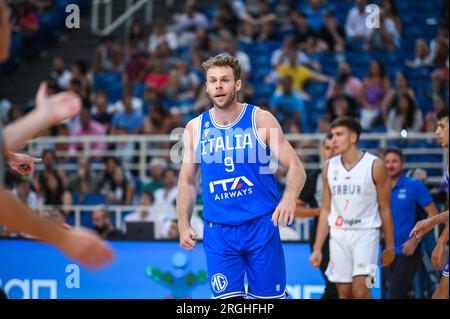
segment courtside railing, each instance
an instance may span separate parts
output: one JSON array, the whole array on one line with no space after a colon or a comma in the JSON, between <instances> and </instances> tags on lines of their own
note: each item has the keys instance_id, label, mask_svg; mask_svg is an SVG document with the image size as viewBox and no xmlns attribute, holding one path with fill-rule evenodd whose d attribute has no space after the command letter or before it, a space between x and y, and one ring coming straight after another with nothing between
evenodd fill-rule
<instances>
[{"instance_id":1,"label":"courtside railing","mask_svg":"<svg viewBox=\"0 0 450 319\"><path fill-rule=\"evenodd\" d=\"M68 137L42 137L29 142L27 146L27 153L33 156L40 157L44 148L58 148L57 154L58 162L57 168L66 171L73 171L77 169L77 161L82 158L95 159L90 167L94 171L101 171L104 167L102 160L111 156L118 158L122 162L126 169L136 172L143 183L147 180L149 159L156 157L161 157L169 160L173 159L172 164L174 168L180 168L181 152L181 132L170 135L136 135ZM438 146L434 133L410 133L407 137L403 137L398 134L387 134L375 133L373 134L362 134L361 139L364 149L378 155L385 148L394 144L402 149L407 157L406 169L422 168L434 172L429 178L428 182L435 185L441 182L448 156L448 151ZM319 146L324 136L323 134L287 134L287 138L294 147L296 152L303 160L305 169L318 169L321 165L320 160L312 161L311 156L319 157ZM117 148L114 150L96 151L90 144L106 143L109 148ZM82 151L70 152L68 147L73 143L77 144ZM39 170L43 168L42 163L35 168Z\"/></svg>"}]
</instances>

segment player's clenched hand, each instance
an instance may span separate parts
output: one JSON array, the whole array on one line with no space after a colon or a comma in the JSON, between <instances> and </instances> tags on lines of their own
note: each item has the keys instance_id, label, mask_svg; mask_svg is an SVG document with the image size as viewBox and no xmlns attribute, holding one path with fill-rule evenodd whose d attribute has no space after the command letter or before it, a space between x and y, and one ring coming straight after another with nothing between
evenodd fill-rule
<instances>
[{"instance_id":1,"label":"player's clenched hand","mask_svg":"<svg viewBox=\"0 0 450 319\"><path fill-rule=\"evenodd\" d=\"M77 261L88 268L98 268L107 264L114 258L114 253L99 237L90 231L82 229L70 229L64 236L58 244L57 244L61 250L71 258Z\"/></svg>"},{"instance_id":2,"label":"player's clenched hand","mask_svg":"<svg viewBox=\"0 0 450 319\"><path fill-rule=\"evenodd\" d=\"M37 110L43 114L50 123L52 125L71 118L80 112L82 105L81 99L75 94L71 92L62 92L54 95L48 96L47 93L47 85L45 82L40 85L38 92L36 96L36 104Z\"/></svg>"},{"instance_id":3,"label":"player's clenched hand","mask_svg":"<svg viewBox=\"0 0 450 319\"><path fill-rule=\"evenodd\" d=\"M393 263L395 259L395 249L391 248L393 249L387 249L383 250L381 258L382 266L382 267L386 267Z\"/></svg>"},{"instance_id":4,"label":"player's clenched hand","mask_svg":"<svg viewBox=\"0 0 450 319\"><path fill-rule=\"evenodd\" d=\"M25 176L29 176L33 175L34 169L34 163L38 163L41 162L41 158L34 158L27 155L26 154L10 153L9 157L8 158L8 162L12 170L15 172Z\"/></svg>"},{"instance_id":5,"label":"player's clenched hand","mask_svg":"<svg viewBox=\"0 0 450 319\"><path fill-rule=\"evenodd\" d=\"M441 270L445 267L444 266L442 262L442 259L444 252L445 247L443 245L439 244L438 244L433 251L432 254L431 258L432 264L434 267L440 270Z\"/></svg>"},{"instance_id":6,"label":"player's clenched hand","mask_svg":"<svg viewBox=\"0 0 450 319\"><path fill-rule=\"evenodd\" d=\"M419 245L420 241L415 238L411 238L402 245L402 251L403 255L408 256L412 256L416 250L418 245Z\"/></svg>"},{"instance_id":7,"label":"player's clenched hand","mask_svg":"<svg viewBox=\"0 0 450 319\"><path fill-rule=\"evenodd\" d=\"M433 229L435 225L434 224L431 219L424 219L426 220L422 220L416 223L415 227L413 229L410 234L410 237L421 239L427 233Z\"/></svg>"},{"instance_id":8,"label":"player's clenched hand","mask_svg":"<svg viewBox=\"0 0 450 319\"><path fill-rule=\"evenodd\" d=\"M193 230L190 226L185 228L181 228L179 229L180 235L180 245L182 248L189 249L194 249L196 245L197 236L198 236L194 229Z\"/></svg>"},{"instance_id":9,"label":"player's clenched hand","mask_svg":"<svg viewBox=\"0 0 450 319\"><path fill-rule=\"evenodd\" d=\"M311 263L313 267L318 268L320 267L322 260L322 252L319 250L314 250L310 258L310 263Z\"/></svg>"},{"instance_id":10,"label":"player's clenched hand","mask_svg":"<svg viewBox=\"0 0 450 319\"><path fill-rule=\"evenodd\" d=\"M282 199L276 208L272 216L272 221L275 227L276 226L280 225L284 226L292 224L294 220L294 216L296 208L296 198L292 198L285 196L284 195Z\"/></svg>"}]
</instances>

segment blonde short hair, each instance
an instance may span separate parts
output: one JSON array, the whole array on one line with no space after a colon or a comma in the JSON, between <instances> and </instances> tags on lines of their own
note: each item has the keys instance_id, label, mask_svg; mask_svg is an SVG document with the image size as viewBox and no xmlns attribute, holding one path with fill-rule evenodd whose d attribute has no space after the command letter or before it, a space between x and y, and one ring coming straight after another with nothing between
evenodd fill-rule
<instances>
[{"instance_id":1,"label":"blonde short hair","mask_svg":"<svg viewBox=\"0 0 450 319\"><path fill-rule=\"evenodd\" d=\"M240 79L241 75L241 66L239 61L234 57L230 55L226 54L220 54L210 58L206 61L202 63L202 66L205 72L206 73L210 68L215 67L229 67L233 69L233 73L236 81Z\"/></svg>"}]
</instances>

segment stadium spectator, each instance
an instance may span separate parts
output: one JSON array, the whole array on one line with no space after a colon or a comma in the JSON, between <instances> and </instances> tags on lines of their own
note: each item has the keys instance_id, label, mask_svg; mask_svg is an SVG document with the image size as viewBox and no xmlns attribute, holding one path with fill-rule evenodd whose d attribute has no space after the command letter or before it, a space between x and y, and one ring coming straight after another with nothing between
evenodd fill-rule
<instances>
[{"instance_id":1,"label":"stadium spectator","mask_svg":"<svg viewBox=\"0 0 450 319\"><path fill-rule=\"evenodd\" d=\"M195 32L198 28L202 28L206 29L209 28L209 23L208 19L205 14L198 10L197 11L195 0L187 0L184 13L175 16L174 19L175 23L174 28L178 35L178 41L180 44L180 46L187 46L191 45L195 36Z\"/></svg>"},{"instance_id":2,"label":"stadium spectator","mask_svg":"<svg viewBox=\"0 0 450 319\"><path fill-rule=\"evenodd\" d=\"M436 123L438 122L437 117L438 114L445 109L446 105L445 101L441 95L434 95L433 100L433 110L427 113L425 116L423 129L422 130L429 133L435 132L436 128Z\"/></svg>"},{"instance_id":3,"label":"stadium spectator","mask_svg":"<svg viewBox=\"0 0 450 319\"><path fill-rule=\"evenodd\" d=\"M371 29L367 26L366 22L368 15L366 12L366 0L356 0L356 6L349 10L346 20L345 28L347 39L352 42L366 41L370 37Z\"/></svg>"},{"instance_id":4,"label":"stadium spectator","mask_svg":"<svg viewBox=\"0 0 450 319\"><path fill-rule=\"evenodd\" d=\"M158 59L153 61L149 61L147 67L147 71L145 79L145 84L155 86L159 93L163 93L170 80L170 76L166 69L164 62L160 59Z\"/></svg>"},{"instance_id":5,"label":"stadium spectator","mask_svg":"<svg viewBox=\"0 0 450 319\"><path fill-rule=\"evenodd\" d=\"M380 28L373 28L371 33L367 40L364 48L368 51L374 50L383 51L394 51L400 47L400 35L393 20L387 17L382 9L379 13L380 24Z\"/></svg>"},{"instance_id":6,"label":"stadium spectator","mask_svg":"<svg viewBox=\"0 0 450 319\"><path fill-rule=\"evenodd\" d=\"M333 92L329 99L327 99L326 103L327 111L330 117L330 120L333 121L338 117L347 116L358 117L358 108L357 101L350 95L344 90L344 84L340 82L336 82L334 86Z\"/></svg>"},{"instance_id":7,"label":"stadium spectator","mask_svg":"<svg viewBox=\"0 0 450 319\"><path fill-rule=\"evenodd\" d=\"M246 4L245 10L243 14L238 17L242 20L242 25L239 34L239 40L248 43L252 43L258 39L263 30L267 30L271 26L266 26L275 22L277 18L275 14L271 12L269 4L267 0L248 0Z\"/></svg>"},{"instance_id":8,"label":"stadium spectator","mask_svg":"<svg viewBox=\"0 0 450 319\"><path fill-rule=\"evenodd\" d=\"M126 46L127 50L126 54L129 55L131 50L134 46L137 50L139 54L143 54L147 53L147 40L141 25L137 22L133 22L126 40Z\"/></svg>"},{"instance_id":9,"label":"stadium spectator","mask_svg":"<svg viewBox=\"0 0 450 319\"><path fill-rule=\"evenodd\" d=\"M155 201L155 205L166 205L170 206L170 205L174 206L176 201L177 193L178 195L177 179L177 175L174 169L168 168L164 170L162 177L163 177L164 188L157 189L154 193Z\"/></svg>"},{"instance_id":10,"label":"stadium spectator","mask_svg":"<svg viewBox=\"0 0 450 319\"><path fill-rule=\"evenodd\" d=\"M87 108L83 108L80 114L80 124L75 128L71 134L72 137L93 136L106 136L106 129L101 123L97 122L91 118L90 110ZM102 154L107 148L106 143L102 142L98 142L94 143L89 143L88 148L92 152L92 156L98 156ZM69 148L69 152L72 154L79 152L88 151L84 149L84 143L72 143Z\"/></svg>"},{"instance_id":11,"label":"stadium spectator","mask_svg":"<svg viewBox=\"0 0 450 319\"><path fill-rule=\"evenodd\" d=\"M289 64L282 64L277 67L277 78L281 78L285 76L290 76L293 81L293 89L300 93L303 93L305 97L309 99L309 96L305 93L304 88L306 82L311 81L325 82L326 83L331 81L331 78L323 74L318 73L313 71L305 66L298 64L297 59L297 55L295 51L288 51ZM278 90L282 88L279 87Z\"/></svg>"},{"instance_id":12,"label":"stadium spectator","mask_svg":"<svg viewBox=\"0 0 450 319\"><path fill-rule=\"evenodd\" d=\"M420 132L423 124L423 116L421 110L416 105L414 101L411 96L405 93L403 93L398 95L395 99L393 103L393 108L389 111L386 124L386 128L388 132L400 132L401 130L405 130L408 132Z\"/></svg>"},{"instance_id":13,"label":"stadium spectator","mask_svg":"<svg viewBox=\"0 0 450 319\"><path fill-rule=\"evenodd\" d=\"M56 57L53 61L53 69L51 73L50 74L51 77L56 80L59 87L60 88L64 90L69 88L70 82L72 78L72 74L66 67L66 65L64 59L60 57Z\"/></svg>"},{"instance_id":14,"label":"stadium spectator","mask_svg":"<svg viewBox=\"0 0 450 319\"><path fill-rule=\"evenodd\" d=\"M407 66L413 68L418 68L431 65L431 63L429 55L429 49L424 39L418 39L416 40L415 53L415 58L413 61L407 60L406 63Z\"/></svg>"},{"instance_id":15,"label":"stadium spectator","mask_svg":"<svg viewBox=\"0 0 450 319\"><path fill-rule=\"evenodd\" d=\"M92 218L93 228L95 232L105 240L124 240L124 234L113 225L111 213L107 209L105 206L100 206L92 212Z\"/></svg>"},{"instance_id":16,"label":"stadium spectator","mask_svg":"<svg viewBox=\"0 0 450 319\"><path fill-rule=\"evenodd\" d=\"M133 141L126 140L127 132L127 128L120 123L114 130L114 134L118 136L118 141L113 145L114 152L114 156L121 159L121 164L125 166L125 167L129 167L129 165L133 164L135 157L135 142Z\"/></svg>"},{"instance_id":17,"label":"stadium spectator","mask_svg":"<svg viewBox=\"0 0 450 319\"><path fill-rule=\"evenodd\" d=\"M140 112L133 109L132 102L132 96L128 95L124 95L122 101L124 106L124 110L117 113L113 116L112 121L112 134L116 134L116 130L119 128L126 128L128 134L138 134L142 127L143 118Z\"/></svg>"},{"instance_id":18,"label":"stadium spectator","mask_svg":"<svg viewBox=\"0 0 450 319\"><path fill-rule=\"evenodd\" d=\"M319 33L319 32L324 24L324 16L327 14L325 2L324 0L308 0L304 5L303 9L308 18L309 24L314 31L314 32Z\"/></svg>"},{"instance_id":19,"label":"stadium spectator","mask_svg":"<svg viewBox=\"0 0 450 319\"><path fill-rule=\"evenodd\" d=\"M383 66L379 60L372 60L369 65L368 74L363 82L363 92L361 96L360 106L362 107L360 115L361 125L364 131L379 125L383 122L382 117L382 103L386 93L390 90L390 83Z\"/></svg>"},{"instance_id":20,"label":"stadium spectator","mask_svg":"<svg viewBox=\"0 0 450 319\"><path fill-rule=\"evenodd\" d=\"M300 132L309 131L309 126L306 114L306 109L302 98L299 93L293 90L292 77L286 76L279 80L282 90L274 93L270 102L271 111L276 116L282 127L286 129L291 124L298 126Z\"/></svg>"},{"instance_id":21,"label":"stadium spectator","mask_svg":"<svg viewBox=\"0 0 450 319\"><path fill-rule=\"evenodd\" d=\"M93 71L103 73L108 72L119 71L122 58L122 51L120 47L116 44L111 36L107 36L102 38L100 43L95 50L93 66Z\"/></svg>"},{"instance_id":22,"label":"stadium spectator","mask_svg":"<svg viewBox=\"0 0 450 319\"><path fill-rule=\"evenodd\" d=\"M157 19L153 26L153 30L148 39L148 43L147 50L150 55L155 55L159 47L164 43L166 43L169 49L172 51L176 50L178 46L177 39L175 33L167 31L166 23L161 19Z\"/></svg>"},{"instance_id":23,"label":"stadium spectator","mask_svg":"<svg viewBox=\"0 0 450 319\"><path fill-rule=\"evenodd\" d=\"M113 157L106 157L104 160L104 169L97 187L97 193L102 193L100 194L106 195L110 193L112 188L113 178L114 172L117 167L122 165L117 158ZM127 170L125 173L126 179L131 183L133 179L132 176Z\"/></svg>"},{"instance_id":24,"label":"stadium spectator","mask_svg":"<svg viewBox=\"0 0 450 319\"><path fill-rule=\"evenodd\" d=\"M197 28L196 32L196 36L191 47L191 51L197 51L202 53L200 54L209 55L214 49L214 44L211 38L211 36L207 29L201 28ZM221 32L230 32L226 30L222 30L224 31L217 31L217 35Z\"/></svg>"},{"instance_id":25,"label":"stadium spectator","mask_svg":"<svg viewBox=\"0 0 450 319\"><path fill-rule=\"evenodd\" d=\"M380 2L380 6L383 10L385 16L393 21L395 25L395 27L399 34L403 33L402 32L402 21L394 1L392 0L381 0Z\"/></svg>"},{"instance_id":26,"label":"stadium spectator","mask_svg":"<svg viewBox=\"0 0 450 319\"><path fill-rule=\"evenodd\" d=\"M40 48L39 37L38 39L40 23L36 12L33 7L29 2L17 2L15 6L15 16L13 16L13 31L20 34L22 39L22 45L24 50L27 57L31 57L35 56L38 52Z\"/></svg>"},{"instance_id":27,"label":"stadium spectator","mask_svg":"<svg viewBox=\"0 0 450 319\"><path fill-rule=\"evenodd\" d=\"M310 59L302 50L298 50L296 46L296 40L294 35L290 34L284 38L282 47L273 51L271 58L271 65L274 70L276 70L277 66L281 64L285 64L289 63L289 51L296 51L297 57L297 63L305 65L311 68L316 70L320 70L321 65L317 62Z\"/></svg>"},{"instance_id":28,"label":"stadium spectator","mask_svg":"<svg viewBox=\"0 0 450 319\"><path fill-rule=\"evenodd\" d=\"M448 23L446 20L445 22L441 22L437 36L431 41L429 46L430 52L429 58L432 62L432 65L436 67L441 67L445 65L446 59L448 59L449 51L449 32Z\"/></svg>"},{"instance_id":29,"label":"stadium spectator","mask_svg":"<svg viewBox=\"0 0 450 319\"><path fill-rule=\"evenodd\" d=\"M113 116L109 110L108 97L106 91L99 91L95 93L93 105L91 109L92 118L97 122L103 125L107 134L111 134L111 125Z\"/></svg>"},{"instance_id":30,"label":"stadium spectator","mask_svg":"<svg viewBox=\"0 0 450 319\"><path fill-rule=\"evenodd\" d=\"M17 120L23 116L22 108L18 105L17 104L13 104L9 109L7 117L8 121L7 122L8 124L12 123Z\"/></svg>"},{"instance_id":31,"label":"stadium spectator","mask_svg":"<svg viewBox=\"0 0 450 319\"><path fill-rule=\"evenodd\" d=\"M82 60L77 60L72 64L71 73L72 79L77 79L81 82L82 90L82 96L85 97L89 97L91 89L92 84L92 80L91 76L89 72L89 66L88 66L86 61Z\"/></svg>"},{"instance_id":32,"label":"stadium spectator","mask_svg":"<svg viewBox=\"0 0 450 319\"><path fill-rule=\"evenodd\" d=\"M30 186L30 182L28 180L19 178L21 179L18 179L13 190L12 189L12 194L18 198L21 201L27 205L32 209L34 210L38 208L38 206L42 203L35 192L31 190Z\"/></svg>"},{"instance_id":33,"label":"stadium spectator","mask_svg":"<svg viewBox=\"0 0 450 319\"><path fill-rule=\"evenodd\" d=\"M45 183L43 189L43 196L44 202L43 200L44 205L63 205L63 195L64 191L63 182L59 176L56 172L50 172L45 178Z\"/></svg>"},{"instance_id":34,"label":"stadium spectator","mask_svg":"<svg viewBox=\"0 0 450 319\"><path fill-rule=\"evenodd\" d=\"M91 194L96 192L97 185L99 180L95 173L91 169L90 160L87 158L81 158L78 162L78 168L76 173L69 176L67 181L65 185L65 189L71 193L79 195Z\"/></svg>"},{"instance_id":35,"label":"stadium spectator","mask_svg":"<svg viewBox=\"0 0 450 319\"><path fill-rule=\"evenodd\" d=\"M154 197L153 192L144 191L141 195L139 200L138 205L143 207L135 211L126 215L124 219L124 232L126 232L126 223L131 222L155 222L155 216L152 212L151 206L153 205Z\"/></svg>"},{"instance_id":36,"label":"stadium spectator","mask_svg":"<svg viewBox=\"0 0 450 319\"><path fill-rule=\"evenodd\" d=\"M143 110L145 115L146 115L150 114L153 110L155 108L160 107L158 106L164 107L164 105L163 94L158 93L156 87L152 85L146 85L145 87L144 85L143 100Z\"/></svg>"},{"instance_id":37,"label":"stadium spectator","mask_svg":"<svg viewBox=\"0 0 450 319\"><path fill-rule=\"evenodd\" d=\"M339 23L331 11L327 11L324 15L324 22L318 34L318 39L317 44L316 51L321 52L325 52L329 51L334 52L343 52L345 49L345 31L343 27Z\"/></svg>"},{"instance_id":38,"label":"stadium spectator","mask_svg":"<svg viewBox=\"0 0 450 319\"><path fill-rule=\"evenodd\" d=\"M122 98L115 103L109 106L108 107L108 112L116 114L124 111L125 109L125 103L126 103L130 102L131 104L132 109L136 111L139 115L142 115L143 113L144 102L140 97L134 96L134 86L132 85L126 85L123 91Z\"/></svg>"},{"instance_id":39,"label":"stadium spectator","mask_svg":"<svg viewBox=\"0 0 450 319\"><path fill-rule=\"evenodd\" d=\"M294 11L290 17L294 28L294 34L296 41L297 47L308 54L314 52L316 46L317 36L313 29L310 26L308 22L308 16L303 12Z\"/></svg>"},{"instance_id":40,"label":"stadium spectator","mask_svg":"<svg viewBox=\"0 0 450 319\"><path fill-rule=\"evenodd\" d=\"M64 182L66 178L65 173L56 169L55 164L56 166L56 155L54 150L50 149L47 149L42 152L42 161L44 165L44 169L38 173L37 177L33 182L33 187L35 191L39 194L44 190L46 183L47 177L53 174L54 175L58 176L58 178Z\"/></svg>"},{"instance_id":41,"label":"stadium spectator","mask_svg":"<svg viewBox=\"0 0 450 319\"><path fill-rule=\"evenodd\" d=\"M230 55L238 59L241 65L241 76L243 80L249 79L251 75L251 64L249 56L244 52L238 49L237 43L230 33L226 31L221 31L219 34L220 47L221 51Z\"/></svg>"},{"instance_id":42,"label":"stadium spectator","mask_svg":"<svg viewBox=\"0 0 450 319\"><path fill-rule=\"evenodd\" d=\"M121 166L116 166L113 173L111 184L111 188L106 200L108 204L123 205L131 205L135 194L135 187L133 182L127 179L125 175L124 170Z\"/></svg>"},{"instance_id":43,"label":"stadium spectator","mask_svg":"<svg viewBox=\"0 0 450 319\"><path fill-rule=\"evenodd\" d=\"M200 80L196 74L192 72L190 72L188 64L184 60L179 60L176 64L172 69L170 73L170 78L169 83L165 90L166 96L167 98L171 99L173 105L179 106L188 105L192 104L197 96L200 89Z\"/></svg>"},{"instance_id":44,"label":"stadium spectator","mask_svg":"<svg viewBox=\"0 0 450 319\"><path fill-rule=\"evenodd\" d=\"M335 81L331 82L327 90L326 97L328 100L334 92L334 86L338 83L344 86L343 89L345 93L353 98L358 101L360 100L363 89L363 85L360 79L353 75L352 74L352 70L350 65L348 61L343 60L339 64L337 77L336 77Z\"/></svg>"},{"instance_id":45,"label":"stadium spectator","mask_svg":"<svg viewBox=\"0 0 450 319\"><path fill-rule=\"evenodd\" d=\"M129 48L129 52L127 60L125 62L125 71L123 74L122 80L124 84L131 84L133 85L144 81L145 73L145 69L147 65L147 60L140 54L139 50L136 46L132 46Z\"/></svg>"},{"instance_id":46,"label":"stadium spectator","mask_svg":"<svg viewBox=\"0 0 450 319\"><path fill-rule=\"evenodd\" d=\"M164 184L162 178L164 170L167 168L167 163L164 159L158 158L154 158L150 161L149 165L150 169L150 176L148 181L144 186L144 191L155 193L154 192L159 189L164 188Z\"/></svg>"},{"instance_id":47,"label":"stadium spectator","mask_svg":"<svg viewBox=\"0 0 450 319\"><path fill-rule=\"evenodd\" d=\"M172 124L170 113L165 107L159 104L153 106L151 110L143 120L143 134L166 134L170 132L170 128Z\"/></svg>"},{"instance_id":48,"label":"stadium spectator","mask_svg":"<svg viewBox=\"0 0 450 319\"><path fill-rule=\"evenodd\" d=\"M213 18L211 30L213 33L218 34L222 30L226 30L232 34L235 38L237 35L238 27L239 23L239 19L237 15L233 11L232 5L228 2L223 2L225 3L221 3L214 17Z\"/></svg>"},{"instance_id":49,"label":"stadium spectator","mask_svg":"<svg viewBox=\"0 0 450 319\"><path fill-rule=\"evenodd\" d=\"M54 4L54 0L28 0L28 2L32 4L36 9L36 10L38 13L42 13L48 11L53 8Z\"/></svg>"},{"instance_id":50,"label":"stadium spectator","mask_svg":"<svg viewBox=\"0 0 450 319\"><path fill-rule=\"evenodd\" d=\"M140 222L155 222L155 239L165 239L169 237L168 232L170 233L170 225L168 231L168 223L172 220L173 216L173 210L171 213L167 214L168 211L161 210L160 207L153 205L154 199L153 193L149 192L143 192L139 200L139 206L143 207L131 213L126 215L124 219L124 231L126 232L127 223Z\"/></svg>"},{"instance_id":51,"label":"stadium spectator","mask_svg":"<svg viewBox=\"0 0 450 319\"><path fill-rule=\"evenodd\" d=\"M408 79L404 73L398 72L396 75L396 86L390 89L385 96L382 103L383 113L385 117L385 121L387 119L387 115L394 106L393 104L395 100L400 95L404 93L411 97L415 104L416 100L415 93L409 85Z\"/></svg>"}]
</instances>

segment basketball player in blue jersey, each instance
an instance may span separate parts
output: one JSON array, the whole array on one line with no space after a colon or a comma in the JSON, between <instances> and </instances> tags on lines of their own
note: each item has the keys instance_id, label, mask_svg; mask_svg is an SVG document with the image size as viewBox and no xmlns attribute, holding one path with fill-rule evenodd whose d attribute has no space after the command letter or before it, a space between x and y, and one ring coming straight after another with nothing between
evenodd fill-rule
<instances>
[{"instance_id":1,"label":"basketball player in blue jersey","mask_svg":"<svg viewBox=\"0 0 450 319\"><path fill-rule=\"evenodd\" d=\"M341 117L331 123L332 144L335 154L340 154L326 161L323 168L323 196L322 205L314 248L310 261L315 268L319 267L322 260L322 246L330 233L330 260L327 270L327 278L336 284L340 299L346 299L350 298L363 299L371 298L370 290L371 282L377 264L380 239L380 226L384 234L386 248L382 255L382 264L384 268L393 262L395 255L393 224L390 207L390 192L387 173L383 162L372 154L358 149L357 145L361 131L361 124L353 117Z\"/></svg>"},{"instance_id":2,"label":"basketball player in blue jersey","mask_svg":"<svg viewBox=\"0 0 450 319\"><path fill-rule=\"evenodd\" d=\"M433 229L438 224L446 223L446 227L440 236L437 245L432 254L432 264L437 268L442 269L442 260L445 249L445 245L447 244L449 237L449 219L448 210L435 216L419 222L415 226L411 233L411 236L420 239L427 233ZM437 115L438 123L435 133L441 144L441 146L448 149L449 145L449 121L448 108L446 108ZM431 298L435 299L449 299L449 263L447 259L447 263L443 269L442 276L438 287ZM449 169L447 163L446 175L445 173L447 188L449 191Z\"/></svg>"},{"instance_id":3,"label":"basketball player in blue jersey","mask_svg":"<svg viewBox=\"0 0 450 319\"><path fill-rule=\"evenodd\" d=\"M280 239L278 225L290 225L294 219L296 201L305 182L306 175L303 167L295 152L284 136L280 125L272 114L249 104L237 102L236 96L242 87L240 76L240 64L236 58L220 53L202 64L206 74L206 92L213 103L213 107L188 123L183 137L184 149L183 162L179 177L177 206L181 247L188 249L195 248L197 235L190 225L192 213L196 198L195 184L200 170L204 205L203 214L205 221L204 237L203 241L207 264L210 287L215 298L284 298L286 293L286 272L284 255ZM280 201L275 178L269 166L271 153L287 170L286 188ZM244 281L247 276L248 288L245 292Z\"/></svg>"}]
</instances>

